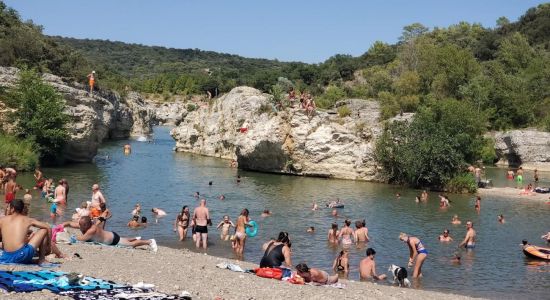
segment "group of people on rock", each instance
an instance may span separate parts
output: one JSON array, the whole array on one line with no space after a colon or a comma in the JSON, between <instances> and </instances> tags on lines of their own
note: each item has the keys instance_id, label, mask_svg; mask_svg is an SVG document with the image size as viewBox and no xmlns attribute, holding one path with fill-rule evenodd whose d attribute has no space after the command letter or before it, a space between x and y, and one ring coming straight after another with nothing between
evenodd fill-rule
<instances>
[{"instance_id":1,"label":"group of people on rock","mask_svg":"<svg viewBox=\"0 0 550 300\"><path fill-rule=\"evenodd\" d=\"M299 101L300 102L299 107L304 110L306 111L308 117L312 116L316 109L316 105L312 95L308 92L305 91L300 94ZM298 100L297 99L296 93L294 89L291 89L288 94L288 98L291 107L294 107L294 103Z\"/></svg>"}]
</instances>

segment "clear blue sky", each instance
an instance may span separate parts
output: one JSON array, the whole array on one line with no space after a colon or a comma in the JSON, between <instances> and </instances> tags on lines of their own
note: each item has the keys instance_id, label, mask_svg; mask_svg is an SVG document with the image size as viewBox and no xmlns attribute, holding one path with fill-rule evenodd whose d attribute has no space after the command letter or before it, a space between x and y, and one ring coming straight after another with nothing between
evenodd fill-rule
<instances>
[{"instance_id":1,"label":"clear blue sky","mask_svg":"<svg viewBox=\"0 0 550 300\"><path fill-rule=\"evenodd\" d=\"M259 57L287 61L320 62L335 54L350 54L356 56L362 54L377 40L394 43L401 34L403 26L417 22L429 27L437 26L444 27L461 21L476 22L488 27L494 27L497 17L504 16L514 21L529 8L548 1L524 0L467 0L455 1L433 0L350 0L339 1L311 0L278 1L259 0L93 0L6 0L5 4L18 10L24 20L31 19L36 23L44 26L46 34L82 38L106 39L134 43L180 48L194 48L241 55L247 57Z\"/></svg>"}]
</instances>

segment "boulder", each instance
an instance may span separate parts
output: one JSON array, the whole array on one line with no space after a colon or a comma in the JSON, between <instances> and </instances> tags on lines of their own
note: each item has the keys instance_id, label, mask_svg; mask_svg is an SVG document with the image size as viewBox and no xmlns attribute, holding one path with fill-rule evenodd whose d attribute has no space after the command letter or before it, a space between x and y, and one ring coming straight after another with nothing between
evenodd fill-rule
<instances>
[{"instance_id":1,"label":"boulder","mask_svg":"<svg viewBox=\"0 0 550 300\"><path fill-rule=\"evenodd\" d=\"M176 142L176 150L229 159L236 159L240 168L249 170L300 175L328 177L374 181L379 179L374 156L375 137L381 133L380 112L378 103L374 101L352 99L340 102L339 106L347 105L352 114L343 118L332 112L316 112L310 117L301 109L293 108L277 112L270 100L271 96L249 87L237 87L208 106L189 113L179 126L170 131ZM240 127L247 127L247 132L240 132Z\"/></svg>"},{"instance_id":2,"label":"boulder","mask_svg":"<svg viewBox=\"0 0 550 300\"><path fill-rule=\"evenodd\" d=\"M524 129L520 130L513 130L502 132L495 132L491 134L495 141L495 148L498 159L497 165L504 166L518 167L521 166L526 169L536 169L550 171L550 132L545 132L533 129Z\"/></svg>"},{"instance_id":3,"label":"boulder","mask_svg":"<svg viewBox=\"0 0 550 300\"><path fill-rule=\"evenodd\" d=\"M56 89L63 97L66 103L66 112L70 118L68 129L70 136L64 150L64 158L70 162L90 162L97 153L97 149L104 140L111 138L126 138L132 135L150 134L152 132L151 121L154 112L147 108L142 99L134 93L130 93L124 99L117 93L106 90L99 90L92 95L88 94L86 86L75 82L69 82L60 77L50 74L43 74L42 79ZM17 83L19 69L9 67L0 67L0 86L11 87Z\"/></svg>"},{"instance_id":4,"label":"boulder","mask_svg":"<svg viewBox=\"0 0 550 300\"><path fill-rule=\"evenodd\" d=\"M188 112L187 113L186 103L178 101L174 102L160 103L152 101L147 101L148 107L154 111L155 123L160 125L175 126L179 125L186 116Z\"/></svg>"}]
</instances>

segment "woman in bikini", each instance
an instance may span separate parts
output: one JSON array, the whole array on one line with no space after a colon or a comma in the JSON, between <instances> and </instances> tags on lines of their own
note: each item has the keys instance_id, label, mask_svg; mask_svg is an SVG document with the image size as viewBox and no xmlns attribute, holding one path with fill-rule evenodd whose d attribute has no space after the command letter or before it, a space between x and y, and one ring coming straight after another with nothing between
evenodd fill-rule
<instances>
[{"instance_id":1,"label":"woman in bikini","mask_svg":"<svg viewBox=\"0 0 550 300\"><path fill-rule=\"evenodd\" d=\"M409 236L404 233L400 233L399 238L402 241L407 244L410 252L408 267L412 267L416 258L416 262L414 264L413 278L422 277L421 268L427 256L428 252L424 247L421 241L416 237Z\"/></svg>"},{"instance_id":2,"label":"woman in bikini","mask_svg":"<svg viewBox=\"0 0 550 300\"><path fill-rule=\"evenodd\" d=\"M336 223L332 223L331 229L329 229L328 234L328 239L329 243L337 244L338 242L338 234L339 236L338 226Z\"/></svg>"},{"instance_id":3,"label":"woman in bikini","mask_svg":"<svg viewBox=\"0 0 550 300\"><path fill-rule=\"evenodd\" d=\"M185 240L185 239L187 235L187 230L189 226L190 219L190 215L188 206L183 206L181 212L177 216L175 222L174 231L178 230L177 231L179 236L179 240L181 241Z\"/></svg>"},{"instance_id":4,"label":"woman in bikini","mask_svg":"<svg viewBox=\"0 0 550 300\"><path fill-rule=\"evenodd\" d=\"M343 272L345 278L346 277L347 277L349 270L349 250L345 249L341 251L340 252L338 256L334 261L333 264L333 268L336 272L341 273Z\"/></svg>"},{"instance_id":5,"label":"woman in bikini","mask_svg":"<svg viewBox=\"0 0 550 300\"><path fill-rule=\"evenodd\" d=\"M342 243L343 247L349 247L352 243L352 237L354 236L354 232L352 228L350 227L351 223L351 221L349 220L345 220L344 224L345 224L344 228L340 231L338 238L341 238Z\"/></svg>"},{"instance_id":6,"label":"woman in bikini","mask_svg":"<svg viewBox=\"0 0 550 300\"><path fill-rule=\"evenodd\" d=\"M238 217L236 226L235 231L235 239L233 245L233 247L237 255L242 255L244 251L246 236L245 230L246 226L251 226L248 224L249 220L249 212L247 208L243 209L239 217Z\"/></svg>"}]
</instances>

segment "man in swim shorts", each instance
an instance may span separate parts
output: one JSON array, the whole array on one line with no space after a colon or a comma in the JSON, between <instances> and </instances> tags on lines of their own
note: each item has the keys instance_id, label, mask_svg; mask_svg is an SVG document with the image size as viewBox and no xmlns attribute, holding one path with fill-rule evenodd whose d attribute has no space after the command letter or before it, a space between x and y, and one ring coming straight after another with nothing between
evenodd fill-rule
<instances>
[{"instance_id":1,"label":"man in swim shorts","mask_svg":"<svg viewBox=\"0 0 550 300\"><path fill-rule=\"evenodd\" d=\"M15 199L16 189L17 185L13 176L9 175L8 174L9 178L8 181L5 186L5 203L8 204L14 200Z\"/></svg>"},{"instance_id":2,"label":"man in swim shorts","mask_svg":"<svg viewBox=\"0 0 550 300\"><path fill-rule=\"evenodd\" d=\"M92 198L90 211L90 215L94 218L95 218L99 217L101 213L100 206L101 203L106 203L106 201L101 191L98 184L94 184L92 187Z\"/></svg>"},{"instance_id":3,"label":"man in swim shorts","mask_svg":"<svg viewBox=\"0 0 550 300\"><path fill-rule=\"evenodd\" d=\"M152 251L157 252L157 245L155 239L144 240L133 238L120 237L117 233L104 230L101 225L105 220L103 217L98 218L99 223L93 224L92 219L88 216L82 216L78 223L82 235L75 238L79 241L86 242L95 242L107 245L117 245L133 247L133 248L145 245L148 245Z\"/></svg>"},{"instance_id":4,"label":"man in swim shorts","mask_svg":"<svg viewBox=\"0 0 550 300\"><path fill-rule=\"evenodd\" d=\"M196 238L196 247L200 249L201 241L202 239L202 245L205 250L207 249L207 244L208 230L207 226L210 218L209 215L209 211L206 205L206 201L204 198L200 200L200 207L195 208L192 219L194 220L195 224L195 231L197 235Z\"/></svg>"},{"instance_id":5,"label":"man in swim shorts","mask_svg":"<svg viewBox=\"0 0 550 300\"><path fill-rule=\"evenodd\" d=\"M3 249L4 251L0 257L0 263L8 263L29 264L33 263L33 258L38 251L38 263L45 262L45 254L49 252L51 247L51 233L50 226L47 224L28 217L23 214L24 206L23 200L17 199L11 202L8 206L8 215L0 219L0 230L2 237ZM31 227L35 227L39 229L28 238L28 232Z\"/></svg>"},{"instance_id":6,"label":"man in swim shorts","mask_svg":"<svg viewBox=\"0 0 550 300\"><path fill-rule=\"evenodd\" d=\"M475 248L476 231L473 229L473 225L472 221L469 220L466 222L467 232L464 239L460 244L459 247L464 247L468 249L472 249Z\"/></svg>"}]
</instances>

